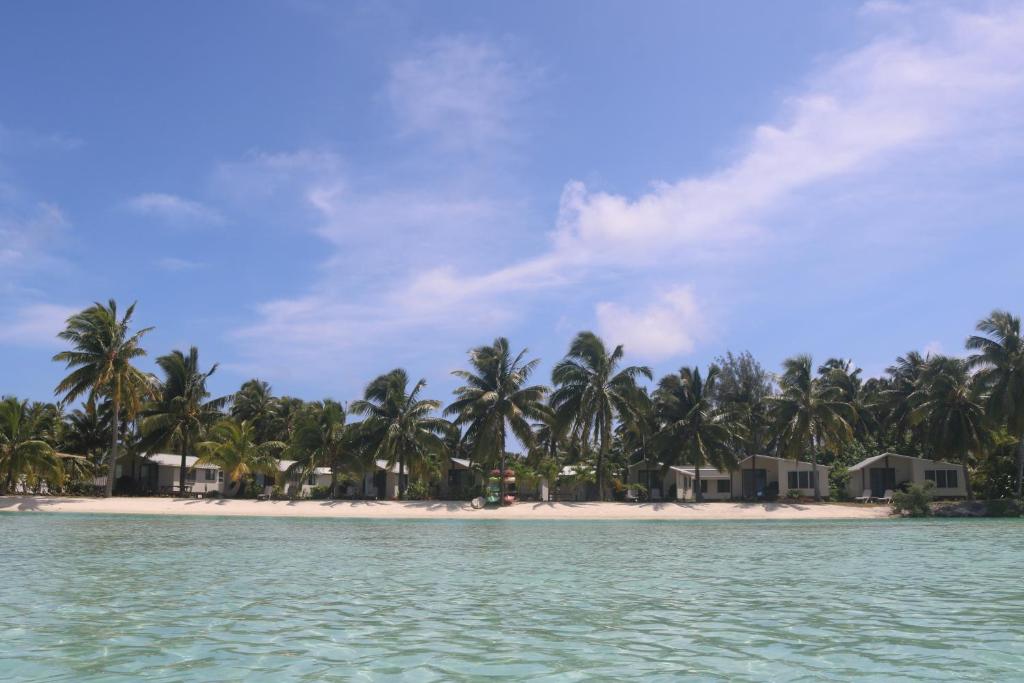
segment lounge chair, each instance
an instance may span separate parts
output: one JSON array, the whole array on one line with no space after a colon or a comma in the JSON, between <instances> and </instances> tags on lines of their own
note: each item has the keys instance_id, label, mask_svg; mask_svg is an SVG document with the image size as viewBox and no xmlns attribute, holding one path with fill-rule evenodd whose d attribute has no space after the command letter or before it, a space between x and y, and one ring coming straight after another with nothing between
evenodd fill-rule
<instances>
[{"instance_id":1,"label":"lounge chair","mask_svg":"<svg viewBox=\"0 0 1024 683\"><path fill-rule=\"evenodd\" d=\"M637 490L633 489L628 489L625 493L625 500L628 502L639 502L639 496Z\"/></svg>"},{"instance_id":2,"label":"lounge chair","mask_svg":"<svg viewBox=\"0 0 1024 683\"><path fill-rule=\"evenodd\" d=\"M273 487L268 485L264 488L263 492L257 495L257 501L264 501L270 499L273 491Z\"/></svg>"},{"instance_id":3,"label":"lounge chair","mask_svg":"<svg viewBox=\"0 0 1024 683\"><path fill-rule=\"evenodd\" d=\"M894 493L894 491L890 489L886 489L884 492L882 497L878 499L879 502L884 503L891 503Z\"/></svg>"},{"instance_id":4,"label":"lounge chair","mask_svg":"<svg viewBox=\"0 0 1024 683\"><path fill-rule=\"evenodd\" d=\"M863 502L865 503L873 501L873 497L871 494L871 489L864 489L861 496L855 498L854 500L857 502Z\"/></svg>"}]
</instances>

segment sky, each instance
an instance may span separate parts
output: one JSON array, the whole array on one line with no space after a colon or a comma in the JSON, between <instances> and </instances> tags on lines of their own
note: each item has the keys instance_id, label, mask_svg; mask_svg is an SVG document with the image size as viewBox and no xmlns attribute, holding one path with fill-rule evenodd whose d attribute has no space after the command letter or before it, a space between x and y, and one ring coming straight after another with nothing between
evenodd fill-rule
<instances>
[{"instance_id":1,"label":"sky","mask_svg":"<svg viewBox=\"0 0 1024 683\"><path fill-rule=\"evenodd\" d=\"M909 349L958 354L976 322L997 307L1024 314L1024 3L747 1L338 3L315 0L69 3L44 1L0 4L0 393L48 401L64 369L52 360L65 317L95 301L138 302L135 321L156 328L145 338L146 370L160 354L196 345L203 365L220 363L210 387L224 395L251 377L265 379L281 394L351 401L378 374L403 366L443 401L470 349L503 335L541 360L541 383L579 330L593 330L658 376L688 365L705 366L725 351L750 351L770 370L795 353L851 358L873 376Z\"/></svg>"}]
</instances>

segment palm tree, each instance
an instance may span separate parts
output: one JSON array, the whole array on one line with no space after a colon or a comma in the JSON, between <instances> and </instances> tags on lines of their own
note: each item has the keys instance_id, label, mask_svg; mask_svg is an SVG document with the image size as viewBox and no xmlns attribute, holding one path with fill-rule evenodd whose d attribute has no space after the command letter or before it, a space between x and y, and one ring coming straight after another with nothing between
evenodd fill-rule
<instances>
[{"instance_id":1,"label":"palm tree","mask_svg":"<svg viewBox=\"0 0 1024 683\"><path fill-rule=\"evenodd\" d=\"M286 447L285 443L273 441L263 442L258 441L255 427L247 421L237 422L231 419L222 419L209 430L209 440L197 444L198 457L195 465L206 464L215 465L223 470L228 483L242 481L246 475L261 474L268 476L276 476L278 472L278 460L275 454Z\"/></svg>"},{"instance_id":2,"label":"palm tree","mask_svg":"<svg viewBox=\"0 0 1024 683\"><path fill-rule=\"evenodd\" d=\"M111 299L106 306L98 303L70 317L58 337L72 344L73 350L57 353L52 360L65 363L67 369L76 368L58 384L55 393L64 395L63 402L68 403L84 395L100 395L109 398L112 403L110 436L111 444L105 493L108 498L112 494L118 456L118 437L122 411L130 418L138 413L143 399L154 394L152 380L131 363L146 353L140 346L141 338L153 328L144 328L130 335L129 327L136 304L129 306L124 315L119 319L115 300Z\"/></svg>"},{"instance_id":3,"label":"palm tree","mask_svg":"<svg viewBox=\"0 0 1024 683\"><path fill-rule=\"evenodd\" d=\"M920 387L921 378L928 361L927 357L916 351L911 351L902 356L897 357L895 364L885 369L890 379L888 387L880 394L882 413L887 429L895 434L895 441L901 441L909 435L910 441L921 455L925 450L920 425L915 424L912 416L914 407L913 398Z\"/></svg>"},{"instance_id":4,"label":"palm tree","mask_svg":"<svg viewBox=\"0 0 1024 683\"><path fill-rule=\"evenodd\" d=\"M991 440L985 412L979 401L968 367L969 362L959 358L944 356L936 356L929 359L918 390L911 398L914 406L913 419L923 425L926 439L937 459L955 459L961 461L968 500L974 500L968 467L971 453L979 453Z\"/></svg>"},{"instance_id":5,"label":"palm tree","mask_svg":"<svg viewBox=\"0 0 1024 683\"><path fill-rule=\"evenodd\" d=\"M864 390L864 383L861 377L862 369L855 366L852 360L835 358L830 358L818 368L819 382L824 386L834 387L838 389L837 396L839 400L847 404L853 409L854 422L850 424L857 438L863 440L876 433L878 425L871 407L867 403Z\"/></svg>"},{"instance_id":6,"label":"palm tree","mask_svg":"<svg viewBox=\"0 0 1024 683\"><path fill-rule=\"evenodd\" d=\"M243 383L238 392L233 395L230 415L237 421L247 421L255 428L260 441L270 440L277 430L275 423L277 419L278 399L273 396L271 387L267 382L257 379L253 379Z\"/></svg>"},{"instance_id":7,"label":"palm tree","mask_svg":"<svg viewBox=\"0 0 1024 683\"><path fill-rule=\"evenodd\" d=\"M23 476L26 481L42 479L55 486L60 486L65 478L61 460L47 440L48 427L42 418L42 413L26 401L20 401L14 397L5 397L0 402L0 493L8 493Z\"/></svg>"},{"instance_id":8,"label":"palm tree","mask_svg":"<svg viewBox=\"0 0 1024 683\"><path fill-rule=\"evenodd\" d=\"M65 415L62 435L61 448L70 453L88 456L95 464L100 459L104 448L109 439L108 433L109 425L109 404L98 404L95 396L89 396L82 406Z\"/></svg>"},{"instance_id":9,"label":"palm tree","mask_svg":"<svg viewBox=\"0 0 1024 683\"><path fill-rule=\"evenodd\" d=\"M317 468L326 467L331 469L331 483L330 496L335 497L339 472L344 465L351 451L351 432L346 427L346 409L339 403L328 398L323 401L307 404L303 418L299 422L286 453L296 461L289 469L289 475L301 480L315 473Z\"/></svg>"},{"instance_id":10,"label":"palm tree","mask_svg":"<svg viewBox=\"0 0 1024 683\"><path fill-rule=\"evenodd\" d=\"M784 371L779 381L781 393L771 398L779 453L799 461L802 453L809 450L813 467L812 476L815 500L820 500L820 485L817 474L817 453L819 449L837 447L853 438L852 424L857 420L854 409L842 399L842 393L839 388L815 380L812 375L812 361L809 355L799 355L783 361Z\"/></svg>"},{"instance_id":11,"label":"palm tree","mask_svg":"<svg viewBox=\"0 0 1024 683\"><path fill-rule=\"evenodd\" d=\"M1006 426L1008 432L1018 440L1017 459L1016 496L1021 498L1024 475L1024 338L1021 333L1021 319L1004 311L996 310L977 324L977 331L982 334L971 336L966 343L967 348L977 352L968 359L968 368L977 369L976 378L986 393L985 407L990 417Z\"/></svg>"},{"instance_id":12,"label":"palm tree","mask_svg":"<svg viewBox=\"0 0 1024 683\"><path fill-rule=\"evenodd\" d=\"M543 386L525 384L539 363L538 359L526 360L527 348L512 356L508 338L498 337L491 345L479 346L469 352L470 370L457 370L452 373L465 383L454 390L455 400L445 409L445 414L454 416L454 424L466 428L464 438L469 445L473 461L482 465L498 464L501 471L501 500L505 501L506 437L509 429L527 450L534 445L534 436L529 419L543 419L542 400L547 390Z\"/></svg>"},{"instance_id":13,"label":"palm tree","mask_svg":"<svg viewBox=\"0 0 1024 683\"><path fill-rule=\"evenodd\" d=\"M201 372L199 368L198 349L192 346L187 356L179 349L155 359L165 376L161 385L159 398L145 409L141 426L143 434L142 447L147 450L171 447L179 449L181 454L179 477L180 490L184 491L187 472L186 458L190 453L190 449L201 437L205 430L223 417L222 410L227 401L227 397L208 400L210 393L207 388L207 381L219 366L215 363L207 372Z\"/></svg>"},{"instance_id":14,"label":"palm tree","mask_svg":"<svg viewBox=\"0 0 1024 683\"><path fill-rule=\"evenodd\" d=\"M621 344L609 353L603 341L592 332L583 331L574 339L565 358L557 363L552 372L552 379L555 387L550 403L559 414L572 422L584 445L593 442L597 449L597 486L599 499L604 500L604 462L611 448L615 419L630 416L635 412L638 393L637 379L641 376L652 379L651 369L645 366L630 366L618 369L625 352Z\"/></svg>"},{"instance_id":15,"label":"palm tree","mask_svg":"<svg viewBox=\"0 0 1024 683\"><path fill-rule=\"evenodd\" d=\"M703 502L699 470L707 464L720 470L733 470L737 464L734 448L738 439L738 425L732 423L724 410L717 408L712 400L720 370L713 364L704 379L698 368L682 367L677 374L667 375L661 379L654 396L656 414L661 426L656 436L656 444L664 465L685 464L693 465L695 472L695 494L697 502Z\"/></svg>"},{"instance_id":16,"label":"palm tree","mask_svg":"<svg viewBox=\"0 0 1024 683\"><path fill-rule=\"evenodd\" d=\"M408 465L418 467L431 456L442 457L446 454L445 436L452 426L446 420L430 415L441 407L440 401L419 398L427 383L422 378L409 390L408 374L400 368L375 378L365 389L364 398L351 404L350 413L367 416L360 427L360 436L372 460L385 460L389 467L399 464L399 498L404 498L408 482Z\"/></svg>"}]
</instances>

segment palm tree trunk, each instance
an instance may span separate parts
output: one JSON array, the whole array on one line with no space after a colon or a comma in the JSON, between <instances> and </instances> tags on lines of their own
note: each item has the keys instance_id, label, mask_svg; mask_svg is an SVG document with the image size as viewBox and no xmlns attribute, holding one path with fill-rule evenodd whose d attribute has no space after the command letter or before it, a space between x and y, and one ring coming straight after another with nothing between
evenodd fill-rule
<instances>
[{"instance_id":1,"label":"palm tree trunk","mask_svg":"<svg viewBox=\"0 0 1024 683\"><path fill-rule=\"evenodd\" d=\"M110 458L108 466L108 471L104 497L112 497L114 480L116 472L116 465L118 457L118 431L120 412L120 402L119 391L115 390L113 400L112 422L111 429L111 441Z\"/></svg>"},{"instance_id":2,"label":"palm tree trunk","mask_svg":"<svg viewBox=\"0 0 1024 683\"><path fill-rule=\"evenodd\" d=\"M404 450L399 459L399 466L398 483L399 487L398 496L399 500L404 500L405 496L405 490L407 482L407 477L405 474L405 457ZM406 476L405 480L402 476Z\"/></svg>"},{"instance_id":3,"label":"palm tree trunk","mask_svg":"<svg viewBox=\"0 0 1024 683\"><path fill-rule=\"evenodd\" d=\"M962 459L962 466L967 498L968 501L974 501L974 496L968 470L967 456L965 455Z\"/></svg>"},{"instance_id":4,"label":"palm tree trunk","mask_svg":"<svg viewBox=\"0 0 1024 683\"><path fill-rule=\"evenodd\" d=\"M819 481L817 466L817 456L816 449L812 449L812 471L811 476L814 486L814 500L819 503L821 499Z\"/></svg>"},{"instance_id":5,"label":"palm tree trunk","mask_svg":"<svg viewBox=\"0 0 1024 683\"><path fill-rule=\"evenodd\" d=\"M332 459L331 466L331 482L329 495L331 499L336 498L336 493L338 482L338 474L336 464Z\"/></svg>"},{"instance_id":6,"label":"palm tree trunk","mask_svg":"<svg viewBox=\"0 0 1024 683\"><path fill-rule=\"evenodd\" d=\"M180 464L179 481L179 492L182 496L185 490L186 472L187 466L186 456L188 451L188 439L187 434L183 436L182 451Z\"/></svg>"},{"instance_id":7,"label":"palm tree trunk","mask_svg":"<svg viewBox=\"0 0 1024 683\"><path fill-rule=\"evenodd\" d=\"M501 423L501 434L499 439L500 455L499 477L500 495L499 506L505 505L506 490L505 475L506 459L504 422Z\"/></svg>"},{"instance_id":8,"label":"palm tree trunk","mask_svg":"<svg viewBox=\"0 0 1024 683\"><path fill-rule=\"evenodd\" d=\"M1018 474L1016 484L1016 496L1019 500L1022 496L1022 482L1024 482L1024 435L1022 435L1018 448L1017 457L1017 466Z\"/></svg>"},{"instance_id":9,"label":"palm tree trunk","mask_svg":"<svg viewBox=\"0 0 1024 683\"><path fill-rule=\"evenodd\" d=\"M756 454L751 454L751 498L756 501ZM742 474L741 477L741 496L743 492L742 489Z\"/></svg>"},{"instance_id":10,"label":"palm tree trunk","mask_svg":"<svg viewBox=\"0 0 1024 683\"><path fill-rule=\"evenodd\" d=\"M697 503L703 502L703 497L701 489L700 468L699 464L695 466L695 499Z\"/></svg>"}]
</instances>

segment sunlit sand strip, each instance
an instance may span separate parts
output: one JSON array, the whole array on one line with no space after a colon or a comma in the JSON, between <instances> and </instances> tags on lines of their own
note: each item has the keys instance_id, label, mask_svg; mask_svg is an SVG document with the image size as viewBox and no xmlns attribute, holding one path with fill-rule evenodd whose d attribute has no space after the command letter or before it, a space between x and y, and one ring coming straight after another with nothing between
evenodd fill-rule
<instances>
[{"instance_id":1,"label":"sunlit sand strip","mask_svg":"<svg viewBox=\"0 0 1024 683\"><path fill-rule=\"evenodd\" d=\"M466 502L431 501L416 502L372 501L265 501L224 499L190 500L163 498L90 498L18 497L0 497L0 512L42 512L228 516L330 518L508 520L766 520L873 519L890 517L890 509L886 506L843 504L742 503L726 502L702 503L611 503L583 502L541 503L521 502L509 507L475 510Z\"/></svg>"}]
</instances>

